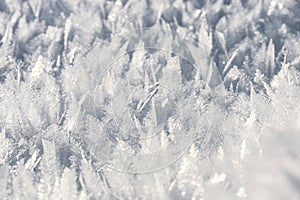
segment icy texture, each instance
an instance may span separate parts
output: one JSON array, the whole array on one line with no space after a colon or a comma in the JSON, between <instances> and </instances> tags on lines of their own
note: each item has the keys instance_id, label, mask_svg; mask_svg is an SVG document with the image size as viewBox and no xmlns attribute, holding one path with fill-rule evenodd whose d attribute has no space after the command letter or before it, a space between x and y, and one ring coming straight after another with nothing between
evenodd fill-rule
<instances>
[{"instance_id":1,"label":"icy texture","mask_svg":"<svg viewBox=\"0 0 300 200\"><path fill-rule=\"evenodd\" d=\"M292 0L194 0L188 1L170 0L0 0L0 199L235 199L239 198L258 199L300 199L300 135L300 42L299 38L300 24L300 3Z\"/></svg>"}]
</instances>

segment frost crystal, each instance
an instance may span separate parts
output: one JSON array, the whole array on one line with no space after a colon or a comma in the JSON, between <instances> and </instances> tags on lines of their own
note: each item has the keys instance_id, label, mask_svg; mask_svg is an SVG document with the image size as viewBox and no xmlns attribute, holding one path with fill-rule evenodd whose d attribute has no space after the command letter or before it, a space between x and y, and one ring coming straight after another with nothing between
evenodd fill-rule
<instances>
[{"instance_id":1,"label":"frost crystal","mask_svg":"<svg viewBox=\"0 0 300 200\"><path fill-rule=\"evenodd\" d=\"M213 1L193 0L162 0L48 0L0 0L0 199L240 199L300 199L299 187L300 177L299 171L300 161L299 141L300 123L300 52L299 32L300 28L299 2L288 0L217 0Z\"/></svg>"}]
</instances>

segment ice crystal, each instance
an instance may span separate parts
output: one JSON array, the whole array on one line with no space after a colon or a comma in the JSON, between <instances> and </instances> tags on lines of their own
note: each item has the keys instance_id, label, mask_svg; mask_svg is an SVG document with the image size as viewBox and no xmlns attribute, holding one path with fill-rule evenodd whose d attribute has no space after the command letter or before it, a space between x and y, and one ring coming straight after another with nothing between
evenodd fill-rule
<instances>
[{"instance_id":1,"label":"ice crystal","mask_svg":"<svg viewBox=\"0 0 300 200\"><path fill-rule=\"evenodd\" d=\"M300 3L292 0L252 0L217 0L213 1L195 0L188 1L126 0L15 0L0 0L0 199L234 199L238 198L259 199L299 199L299 169L300 93L299 13Z\"/></svg>"}]
</instances>

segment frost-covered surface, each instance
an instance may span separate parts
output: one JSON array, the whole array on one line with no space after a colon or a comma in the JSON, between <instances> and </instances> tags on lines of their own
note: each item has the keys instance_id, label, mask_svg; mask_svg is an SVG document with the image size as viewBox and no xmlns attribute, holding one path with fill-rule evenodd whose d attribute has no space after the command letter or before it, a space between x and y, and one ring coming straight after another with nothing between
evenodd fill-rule
<instances>
[{"instance_id":1,"label":"frost-covered surface","mask_svg":"<svg viewBox=\"0 0 300 200\"><path fill-rule=\"evenodd\" d=\"M241 198L256 199L300 199L300 193L300 40L300 2L292 0L148 0L0 0L0 150L0 199L237 199Z\"/></svg>"}]
</instances>

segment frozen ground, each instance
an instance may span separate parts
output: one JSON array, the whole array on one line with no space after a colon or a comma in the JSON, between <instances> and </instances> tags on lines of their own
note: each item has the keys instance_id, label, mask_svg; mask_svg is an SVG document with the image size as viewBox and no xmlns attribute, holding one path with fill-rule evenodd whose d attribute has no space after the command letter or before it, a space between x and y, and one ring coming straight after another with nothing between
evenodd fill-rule
<instances>
[{"instance_id":1,"label":"frozen ground","mask_svg":"<svg viewBox=\"0 0 300 200\"><path fill-rule=\"evenodd\" d=\"M296 0L87 0L0 0L0 199L202 199L206 200L225 199L300 199L300 34L300 2Z\"/></svg>"}]
</instances>

